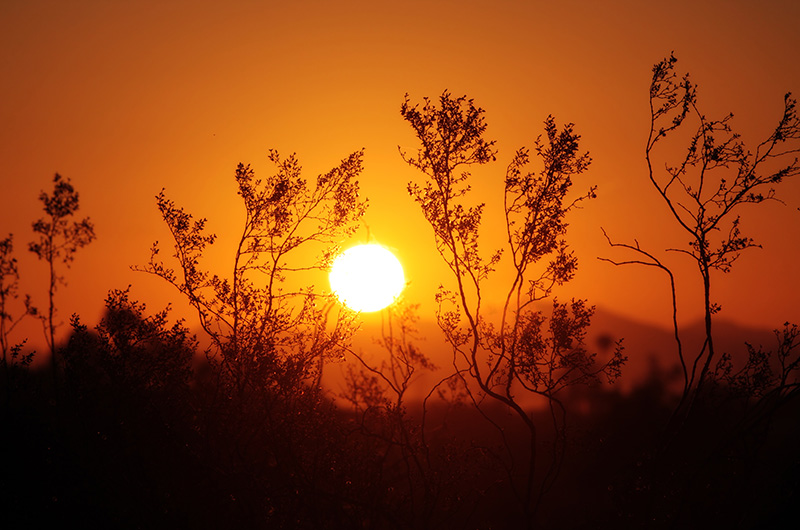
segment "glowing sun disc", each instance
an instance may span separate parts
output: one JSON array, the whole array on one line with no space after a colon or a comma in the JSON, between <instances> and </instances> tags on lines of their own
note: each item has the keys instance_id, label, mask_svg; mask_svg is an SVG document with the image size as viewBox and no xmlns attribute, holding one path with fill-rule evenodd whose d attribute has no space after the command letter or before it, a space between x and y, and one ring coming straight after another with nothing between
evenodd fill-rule
<instances>
[{"instance_id":1,"label":"glowing sun disc","mask_svg":"<svg viewBox=\"0 0 800 530\"><path fill-rule=\"evenodd\" d=\"M378 311L391 304L404 288L405 278L401 264L389 250L378 244L365 244L352 247L340 254L334 261L329 276L329 280L332 290L343 304L355 311L364 312Z\"/></svg>"}]
</instances>

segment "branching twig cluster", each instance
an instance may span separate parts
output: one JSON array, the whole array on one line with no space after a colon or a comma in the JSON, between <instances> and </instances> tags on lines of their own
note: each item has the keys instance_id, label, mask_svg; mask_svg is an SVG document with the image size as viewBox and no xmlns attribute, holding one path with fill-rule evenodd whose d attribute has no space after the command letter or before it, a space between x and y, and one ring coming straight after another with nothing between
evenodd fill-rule
<instances>
[{"instance_id":1,"label":"branching twig cluster","mask_svg":"<svg viewBox=\"0 0 800 530\"><path fill-rule=\"evenodd\" d=\"M783 112L772 132L751 151L731 128L732 113L720 119L709 119L699 109L696 87L687 74L679 78L675 71L676 58L671 55L654 66L650 92L651 123L645 153L650 181L677 224L689 238L687 246L666 249L689 256L695 264L702 280L705 341L697 353L688 357L680 341L677 314L677 296L673 273L663 262L640 247L637 240L633 245L616 243L606 236L611 246L632 250L639 259L620 261L601 258L616 265L633 264L657 267L668 274L672 293L673 325L684 380L682 398L678 407L685 414L710 380L723 373L731 376L729 383L749 381L751 393L758 394L769 378L764 376L771 361L766 353L751 349L749 359L738 378L731 375L730 356L725 353L720 357L715 345L712 325L714 317L722 308L713 300L712 289L714 272L728 273L743 250L760 246L742 231L740 212L744 206L778 199L774 186L800 173L800 122L796 110L796 101L789 93L784 96ZM674 163L666 163L660 171L655 162L660 147L673 133L692 128L683 156ZM714 371L717 360L723 364Z\"/></svg>"},{"instance_id":2,"label":"branching twig cluster","mask_svg":"<svg viewBox=\"0 0 800 530\"><path fill-rule=\"evenodd\" d=\"M324 269L337 250L337 243L353 233L356 221L364 214L366 202L358 198L357 176L361 173L363 152L353 153L332 170L310 183L301 177L301 166L294 155L282 160L276 151L270 151L269 158L277 167L277 172L262 182L248 165L238 164L235 174L238 192L244 202L245 220L234 254L231 275L227 278L202 270L200 262L203 251L217 239L205 230L206 218L196 220L161 192L156 198L158 208L173 238L177 268L172 268L159 259L159 243L153 245L149 264L136 269L162 277L185 296L198 315L201 325L213 342L213 357L218 361L230 384L241 392L247 387L274 385L285 391L298 391L297 385L304 381L318 381L324 357L340 357L355 327L352 314L341 309L332 323L328 319L333 303L329 295L306 288L294 290L284 288L287 275L301 270ZM296 249L317 243L319 254L317 264L296 266L290 259Z\"/></svg>"},{"instance_id":3,"label":"branching twig cluster","mask_svg":"<svg viewBox=\"0 0 800 530\"><path fill-rule=\"evenodd\" d=\"M421 145L415 156L401 150L403 158L427 177L423 184L409 183L408 190L433 229L437 250L454 275L455 289L441 287L436 295L438 323L453 351L453 376L459 379L478 411L485 396L506 406L524 423L530 435L529 458L520 488L514 487L529 523L533 518L539 501L556 478L562 457L565 411L556 395L566 387L595 380L602 373L613 380L624 361L619 344L611 360L600 362L586 349L584 339L594 309L580 299L564 304L554 300L549 318L532 304L550 297L554 287L572 279L578 262L565 243L566 214L582 200L596 196L594 186L577 198L568 199L573 177L584 172L590 163L588 154L580 152L578 136L570 123L560 130L551 116L545 122L546 140L537 139L534 149L544 168L538 173L523 172L529 161L529 150L518 150L506 171L504 201L508 241L514 273L499 323L489 321L482 312L482 284L501 259L501 250L484 260L477 247L484 204L468 205L469 173L460 169L464 165L489 163L497 158L493 142L484 139L486 125L482 110L465 97L455 98L445 91L439 99L439 106L426 98L421 106L411 104L407 96L400 113L415 131ZM540 478L537 473L537 427L531 412L522 405L523 395L537 395L547 399L557 435L550 466ZM507 462L509 474L519 473Z\"/></svg>"}]
</instances>

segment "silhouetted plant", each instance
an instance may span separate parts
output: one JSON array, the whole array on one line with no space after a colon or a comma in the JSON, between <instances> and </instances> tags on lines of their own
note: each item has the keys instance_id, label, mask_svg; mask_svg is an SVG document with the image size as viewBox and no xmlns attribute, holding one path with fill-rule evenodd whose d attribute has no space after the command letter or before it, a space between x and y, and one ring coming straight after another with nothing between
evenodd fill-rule
<instances>
[{"instance_id":1,"label":"silhouetted plant","mask_svg":"<svg viewBox=\"0 0 800 530\"><path fill-rule=\"evenodd\" d=\"M773 330L776 341L775 348L765 350L762 345L756 346L746 342L747 355L743 362L736 362L728 352L722 354L714 372L715 383L722 386L722 391L745 400L745 414L740 423L748 428L762 421L769 421L769 417L778 409L783 407L790 401L800 395L800 326L786 322L783 328Z\"/></svg>"},{"instance_id":2,"label":"silhouetted plant","mask_svg":"<svg viewBox=\"0 0 800 530\"><path fill-rule=\"evenodd\" d=\"M796 113L796 103L789 93L784 97L784 110L774 130L751 152L731 129L732 114L720 119L708 119L699 109L696 88L687 75L679 79L675 72L676 58L672 55L654 65L650 93L651 125L645 153L650 181L675 222L689 238L688 245L666 250L689 256L697 267L703 287L704 343L694 355L684 351L677 315L677 294L675 277L669 266L634 240L634 244L616 243L607 236L609 245L634 251L636 258L624 261L601 258L616 265L635 264L659 268L668 275L671 287L673 328L684 388L667 424L667 436L642 456L643 463L631 492L640 520L678 526L713 521L715 526L732 517L741 520L747 513L736 509L734 517L718 508L722 498L733 507L737 498L749 505L759 468L765 460L759 451L774 435L769 432L779 409L786 407L797 394L798 328L787 323L782 331L776 331L778 349L770 352L748 344L748 354L741 364L727 352L719 353L715 348L713 322L721 307L713 300L713 279L717 273L728 273L744 249L760 246L741 231L741 207L777 199L774 186L800 173L796 152L800 152L800 121ZM684 156L660 171L655 162L660 147L682 131L689 136ZM697 500L711 490L720 498L704 502ZM783 433L795 440L796 426ZM771 492L773 484L760 486Z\"/></svg>"},{"instance_id":3,"label":"silhouetted plant","mask_svg":"<svg viewBox=\"0 0 800 530\"><path fill-rule=\"evenodd\" d=\"M95 239L94 226L88 217L78 221L71 221L79 208L79 196L68 179L64 179L57 173L53 180L54 187L51 195L42 191L39 197L47 216L33 222L33 231L39 238L29 244L29 249L41 260L46 261L49 269L48 296L48 314L41 316L45 329L45 339L50 350L54 381L57 381L58 362L55 341L55 330L58 325L55 321L56 309L54 299L58 284L66 285L64 277L58 275L56 267L59 262L69 268L77 250L87 245Z\"/></svg>"},{"instance_id":4,"label":"silhouetted plant","mask_svg":"<svg viewBox=\"0 0 800 530\"><path fill-rule=\"evenodd\" d=\"M352 314L340 309L334 322L328 323L331 296L314 292L313 288L285 289L284 283L290 273L306 270L324 270L337 251L337 243L353 233L356 222L364 212L366 203L358 198L357 177L361 170L362 152L353 153L332 170L310 183L301 177L301 168L294 154L283 161L275 151L270 151L269 159L278 167L278 173L261 182L249 166L239 164L234 175L245 207L245 222L234 254L230 279L204 271L200 264L201 255L216 237L205 232L206 219L195 220L161 192L157 197L158 208L173 237L177 270L159 261L159 245L154 243L150 262L140 270L159 276L177 288L197 312L201 325L213 342L225 380L240 393L249 385L270 385L281 391L295 391L301 381L315 381L324 357L338 358L354 327ZM292 263L288 260L299 248L316 244L320 253L317 263Z\"/></svg>"},{"instance_id":5,"label":"silhouetted plant","mask_svg":"<svg viewBox=\"0 0 800 530\"><path fill-rule=\"evenodd\" d=\"M24 343L15 345L11 343L10 335L16 326L27 316L36 314L36 310L31 304L29 294L24 297L24 311L17 315L12 314L10 305L12 301L18 298L19 280L19 273L16 258L13 257L13 237L10 233L6 238L0 241L0 347L2 351L4 368L7 368L9 363L8 355L14 348L18 352ZM31 362L33 353L24 356L23 364L27 365Z\"/></svg>"},{"instance_id":6,"label":"silhouetted plant","mask_svg":"<svg viewBox=\"0 0 800 530\"><path fill-rule=\"evenodd\" d=\"M774 186L800 173L800 164L795 154L800 152L800 121L796 113L796 100L789 94L785 95L783 113L773 131L750 152L731 127L732 113L720 119L709 119L699 110L696 89L688 74L679 79L675 71L676 58L671 55L654 66L650 92L651 123L645 153L650 181L667 207L674 221L690 238L687 247L667 249L689 256L697 266L703 284L704 344L694 358L687 358L679 338L675 284L672 272L652 254L642 249L637 241L632 245L608 242L613 246L628 248L639 254L641 259L611 263L620 264L634 263L657 267L669 273L672 289L673 323L684 380L682 397L679 409L685 405L691 408L691 402L702 390L709 377L714 375L713 362L717 360L712 325L714 316L722 309L712 297L712 279L715 272L728 273L743 250L758 246L753 239L742 233L740 211L742 206L777 199ZM692 120L696 127L690 134L685 155L674 164L665 164L663 174L654 164L657 148L670 136L682 129L690 128Z\"/></svg>"},{"instance_id":7,"label":"silhouetted plant","mask_svg":"<svg viewBox=\"0 0 800 530\"><path fill-rule=\"evenodd\" d=\"M393 508L412 526L429 528L439 514L437 509L455 486L447 481L448 473L441 473L433 460L441 459L441 454L432 455L425 437L423 409L422 418L408 412L407 394L413 381L420 372L436 370L436 365L416 346L417 334L417 304L410 305L398 300L382 314L381 337L374 342L381 347L378 354L387 356L379 362L351 349L349 352L357 362L347 366L345 391L341 395L352 405L355 426L382 457L379 465L387 487L392 491Z\"/></svg>"},{"instance_id":8,"label":"silhouetted plant","mask_svg":"<svg viewBox=\"0 0 800 530\"><path fill-rule=\"evenodd\" d=\"M439 106L426 98L421 108L405 98L400 114L412 126L422 145L414 156L400 150L404 160L427 176L424 184L409 183L408 189L434 231L437 250L451 271L457 286L452 290L441 287L436 296L438 323L452 349L454 376L461 378L476 407L484 400L470 389L477 383L477 392L509 407L524 424L529 434L527 462L521 487L516 486L514 463L505 463L513 490L522 506L527 524L532 526L538 504L557 476L563 454L565 411L556 395L567 386L593 381L601 374L615 379L624 360L619 344L611 359L601 364L585 347L584 338L594 309L579 299L565 305L554 300L549 319L533 305L551 296L553 288L572 279L578 262L565 243L566 215L581 200L594 197L594 187L578 198L566 199L574 176L586 171L591 159L579 150L579 138L570 123L560 131L551 116L545 122L546 142L538 138L534 147L544 166L540 173L522 173L529 160L529 150L519 149L506 170L504 208L514 278L508 291L499 325L488 320L481 311L483 299L482 285L502 256L499 250L486 261L478 251L479 233L484 204L470 206L464 201L470 190L468 172L461 169L472 164L484 164L495 160L494 142L484 139L486 125L482 110L465 97L453 98L446 91L439 99ZM538 428L532 414L519 401L524 394L542 396L549 405L556 435L549 465L541 477L537 473Z\"/></svg>"},{"instance_id":9,"label":"silhouetted plant","mask_svg":"<svg viewBox=\"0 0 800 530\"><path fill-rule=\"evenodd\" d=\"M181 320L168 326L169 307L152 315L147 315L145 305L129 298L129 289L110 291L105 301L106 311L92 334L77 315L73 315L71 323L73 331L68 347L63 351L67 379L84 381L78 386L90 385L105 382L111 386L137 392L155 395L176 392L188 386L190 380L192 359L198 345Z\"/></svg>"},{"instance_id":10,"label":"silhouetted plant","mask_svg":"<svg viewBox=\"0 0 800 530\"><path fill-rule=\"evenodd\" d=\"M6 402L10 398L11 386L11 372L12 366L28 367L31 363L35 352L22 353L22 349L27 341L27 338L18 343L13 343L10 336L15 327L27 316L35 316L37 311L31 304L29 294L24 297L24 310L17 315L12 314L11 302L18 298L19 280L19 273L16 258L13 257L13 238L11 234L5 239L0 240L0 349L2 349L2 363Z\"/></svg>"},{"instance_id":11,"label":"silhouetted plant","mask_svg":"<svg viewBox=\"0 0 800 530\"><path fill-rule=\"evenodd\" d=\"M367 508L359 504L360 492L348 485L370 460L350 453L333 405L321 389L321 376L325 360L341 358L357 325L355 313L336 305L332 295L301 284L303 271L325 271L338 250L338 244L354 233L367 202L359 198L357 178L362 168L363 151L352 153L333 169L308 182L301 175L301 168L294 154L285 160L272 150L268 157L277 167L277 173L261 181L250 167L239 163L235 173L238 193L244 202L244 224L233 252L230 276L226 277L206 271L201 264L203 254L216 238L205 230L206 219L196 220L162 193L155 198L160 212L173 238L175 267L160 260L158 243L154 244L148 265L136 269L161 277L187 298L212 344L207 354L212 373L201 393L197 427L203 443L236 489L235 495L266 525L297 527L337 526L331 521L352 517L359 522ZM303 511L304 504L325 505L324 510ZM249 491L239 490L244 481L250 485Z\"/></svg>"},{"instance_id":12,"label":"silhouetted plant","mask_svg":"<svg viewBox=\"0 0 800 530\"><path fill-rule=\"evenodd\" d=\"M378 363L372 363L361 354L351 349L349 353L357 360L358 365L349 367L347 378L347 392L343 395L358 412L371 407L388 407L399 409L405 405L405 397L415 375L419 370L435 370L436 366L432 362L414 343L418 339L415 324L418 319L416 312L419 304L408 305L401 302L395 302L392 307L387 309L385 319L382 314L382 335L374 342L388 354L388 358Z\"/></svg>"}]
</instances>

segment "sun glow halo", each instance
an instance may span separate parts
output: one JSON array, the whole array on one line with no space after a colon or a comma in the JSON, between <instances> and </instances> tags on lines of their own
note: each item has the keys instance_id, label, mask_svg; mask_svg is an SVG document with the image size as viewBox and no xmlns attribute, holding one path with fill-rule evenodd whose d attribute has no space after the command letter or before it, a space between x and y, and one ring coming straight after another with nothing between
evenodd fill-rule
<instances>
[{"instance_id":1,"label":"sun glow halo","mask_svg":"<svg viewBox=\"0 0 800 530\"><path fill-rule=\"evenodd\" d=\"M391 304L401 292L405 285L404 273L401 265L393 253L379 244L364 244L352 247L340 254L334 261L329 276L329 280L332 290L343 304L355 311L364 312L378 311Z\"/></svg>"}]
</instances>

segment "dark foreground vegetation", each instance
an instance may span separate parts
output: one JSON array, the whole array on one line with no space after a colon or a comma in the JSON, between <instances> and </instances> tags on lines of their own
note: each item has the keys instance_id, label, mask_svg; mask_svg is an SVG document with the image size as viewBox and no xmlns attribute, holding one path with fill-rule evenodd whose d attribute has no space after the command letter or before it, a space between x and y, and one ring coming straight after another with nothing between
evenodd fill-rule
<instances>
[{"instance_id":1,"label":"dark foreground vegetation","mask_svg":"<svg viewBox=\"0 0 800 530\"><path fill-rule=\"evenodd\" d=\"M586 339L595 309L585 300L557 301L556 290L574 276L579 264L566 243L567 215L577 204L596 198L595 185L574 194L572 185L592 164L572 124L560 126L549 116L533 148L516 151L502 180L507 244L486 255L479 247L483 204L471 202L468 166L496 161L495 143L487 139L482 108L448 93L416 105L407 97L400 110L420 141L417 150L401 150L401 156L422 175L407 190L432 228L438 253L453 275L434 296L437 322L452 355L450 365L436 367L417 345L415 307L398 302L387 314L390 326L376 347L382 354L366 356L350 347L359 319L328 294L303 285L304 273L327 269L341 242L353 234L367 205L357 192L363 152L354 152L328 173L306 181L297 158L269 154L277 173L260 181L250 167L240 163L234 175L244 207L244 222L228 277L203 269L203 253L217 238L161 191L155 200L172 238L172 253L165 260L157 243L140 271L158 276L190 304L209 345L203 349L182 321L172 322L167 311L150 312L126 290L110 290L101 322L89 326L73 315L68 341L56 343L57 289L75 253L95 238L91 220L72 221L80 201L70 182L56 175L52 194L42 193L44 217L33 224L36 238L28 248L49 265L47 309L39 311L30 299L18 300L19 279L11 236L0 242L0 344L2 351L0 515L4 528L32 528L60 524L121 528L371 528L769 528L796 518L800 464L800 328L788 322L775 331L774 345L751 345L739 356L720 350L712 286L755 241L741 233L740 206L774 200L776 184L800 173L797 158L800 122L789 94L776 129L750 152L730 129L730 117L712 121L700 113L693 83L674 74L673 56L655 65L650 90L651 126L645 155L653 188L664 201L666 214L686 233L689 244L675 250L694 263L703 285L703 344L693 352L678 321L676 279L661 255L640 245L609 241L609 250L634 256L608 262L657 268L672 288L674 351L674 374L654 370L625 394L617 386L628 356L641 355L609 340L593 349ZM31 369L31 354L11 338L23 318L41 319L51 360L48 368ZM512 272L499 319L484 313L485 281L503 263ZM334 397L322 384L323 371L333 363L348 363L345 391ZM689 143L679 159L664 164L660 148L678 129ZM434 375L429 388L409 390L423 371ZM312 263L294 258L299 247L319 257Z\"/></svg>"},{"instance_id":2,"label":"dark foreground vegetation","mask_svg":"<svg viewBox=\"0 0 800 530\"><path fill-rule=\"evenodd\" d=\"M3 408L3 472L0 481L5 528L34 528L74 521L87 527L146 528L519 528L525 525L502 462L495 432L471 406L436 407L429 411L431 431L422 450L419 419L389 408L357 418L311 392L292 398L268 394L246 400L217 395L209 372L190 379L175 373L153 372L151 356L165 353L158 342L140 349L139 364L103 355L97 348L69 353L62 397L54 401L48 373L13 371L13 388ZM583 399L592 404L585 414L571 416L561 473L537 513L541 528L769 528L796 518L800 471L797 399L779 411L752 411L742 400L722 392L704 403L674 438L665 439L664 427L670 415L662 374L657 374L627 396L599 386L564 401L568 409ZM513 444L526 435L501 408L488 411ZM540 435L543 454L552 442L552 431ZM516 461L525 462L525 444L514 454ZM534 420L546 427L550 418L534 413ZM161 376L173 379L168 386L156 382Z\"/></svg>"}]
</instances>

